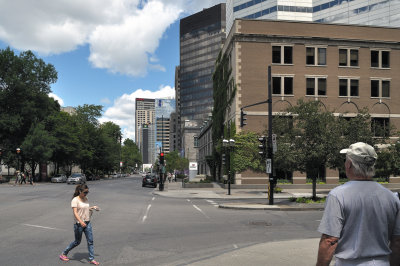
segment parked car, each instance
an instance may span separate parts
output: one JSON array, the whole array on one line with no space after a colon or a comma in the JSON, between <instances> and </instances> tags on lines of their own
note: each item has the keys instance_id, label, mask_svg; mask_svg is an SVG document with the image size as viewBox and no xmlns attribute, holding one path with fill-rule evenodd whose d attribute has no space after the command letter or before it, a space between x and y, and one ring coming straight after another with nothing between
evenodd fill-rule
<instances>
[{"instance_id":1,"label":"parked car","mask_svg":"<svg viewBox=\"0 0 400 266\"><path fill-rule=\"evenodd\" d=\"M72 184L70 183L77 184L77 183L81 184L86 182L86 176L84 174L80 173L73 173L72 175L68 177L67 182L67 184Z\"/></svg>"},{"instance_id":2,"label":"parked car","mask_svg":"<svg viewBox=\"0 0 400 266\"><path fill-rule=\"evenodd\" d=\"M155 189L157 186L158 180L156 176L154 175L152 175L148 174L144 176L142 182L142 187L144 187L150 185L154 187Z\"/></svg>"},{"instance_id":3,"label":"parked car","mask_svg":"<svg viewBox=\"0 0 400 266\"><path fill-rule=\"evenodd\" d=\"M67 176L64 174L58 174L54 175L51 179L51 182L56 183L65 183L67 180Z\"/></svg>"}]
</instances>

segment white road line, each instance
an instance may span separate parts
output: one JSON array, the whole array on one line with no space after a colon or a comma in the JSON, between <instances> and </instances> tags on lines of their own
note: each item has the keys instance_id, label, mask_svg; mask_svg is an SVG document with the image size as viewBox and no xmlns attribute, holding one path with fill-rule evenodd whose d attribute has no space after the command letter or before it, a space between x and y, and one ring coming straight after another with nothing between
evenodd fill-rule
<instances>
[{"instance_id":1,"label":"white road line","mask_svg":"<svg viewBox=\"0 0 400 266\"><path fill-rule=\"evenodd\" d=\"M42 228L42 229L57 230L62 230L64 229L59 229L55 228L42 226L37 225L25 224L21 224L23 225L31 227Z\"/></svg>"},{"instance_id":2,"label":"white road line","mask_svg":"<svg viewBox=\"0 0 400 266\"><path fill-rule=\"evenodd\" d=\"M206 200L207 202L213 205L213 206L218 208L219 206L220 205L212 200Z\"/></svg>"},{"instance_id":3,"label":"white road line","mask_svg":"<svg viewBox=\"0 0 400 266\"><path fill-rule=\"evenodd\" d=\"M200 212L206 217L209 219L211 218L205 214L200 208L193 204L192 204L195 209L196 209Z\"/></svg>"},{"instance_id":4,"label":"white road line","mask_svg":"<svg viewBox=\"0 0 400 266\"><path fill-rule=\"evenodd\" d=\"M146 212L142 219L142 223L144 223L148 216L149 211L151 207L151 204L149 204L147 208Z\"/></svg>"},{"instance_id":5,"label":"white road line","mask_svg":"<svg viewBox=\"0 0 400 266\"><path fill-rule=\"evenodd\" d=\"M233 246L236 250L238 247L235 243Z\"/></svg>"},{"instance_id":6,"label":"white road line","mask_svg":"<svg viewBox=\"0 0 400 266\"><path fill-rule=\"evenodd\" d=\"M153 202L155 199L155 197L153 197L152 200Z\"/></svg>"},{"instance_id":7,"label":"white road line","mask_svg":"<svg viewBox=\"0 0 400 266\"><path fill-rule=\"evenodd\" d=\"M187 199L188 202L190 202L190 199Z\"/></svg>"}]
</instances>

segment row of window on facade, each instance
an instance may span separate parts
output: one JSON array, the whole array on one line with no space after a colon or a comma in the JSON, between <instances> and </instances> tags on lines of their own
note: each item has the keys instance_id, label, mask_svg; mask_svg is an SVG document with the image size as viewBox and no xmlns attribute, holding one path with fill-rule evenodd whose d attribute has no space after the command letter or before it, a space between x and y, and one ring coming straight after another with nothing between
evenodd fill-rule
<instances>
[{"instance_id":1,"label":"row of window on facade","mask_svg":"<svg viewBox=\"0 0 400 266\"><path fill-rule=\"evenodd\" d=\"M307 65L318 66L323 66L327 65L327 47L306 47L306 56L305 60ZM284 45L277 45L272 47L272 64L293 64L293 47ZM348 67L359 67L359 50L356 48L339 48L339 66ZM370 64L371 68L390 68L390 51L386 50L371 50L370 57Z\"/></svg>"},{"instance_id":2,"label":"row of window on facade","mask_svg":"<svg viewBox=\"0 0 400 266\"><path fill-rule=\"evenodd\" d=\"M276 96L293 96L294 94L293 89L294 77L289 75L275 76L273 74L272 81L272 94ZM318 76L318 77L309 76L311 77L306 77L306 86L305 90L306 96L327 96L327 78ZM370 98L390 98L390 78L370 78ZM349 77L338 77L339 81L339 97L359 97L359 78L357 77L353 78Z\"/></svg>"}]
</instances>

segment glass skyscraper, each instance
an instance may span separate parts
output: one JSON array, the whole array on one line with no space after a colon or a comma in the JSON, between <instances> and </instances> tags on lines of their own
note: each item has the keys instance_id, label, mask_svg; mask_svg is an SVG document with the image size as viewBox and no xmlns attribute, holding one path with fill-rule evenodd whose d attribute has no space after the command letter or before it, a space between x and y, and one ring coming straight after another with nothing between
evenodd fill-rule
<instances>
[{"instance_id":1,"label":"glass skyscraper","mask_svg":"<svg viewBox=\"0 0 400 266\"><path fill-rule=\"evenodd\" d=\"M219 4L180 20L180 67L179 71L180 89L180 114L182 124L186 120L197 121L199 127L212 111L213 101L213 86L212 77L214 70L215 62L225 40L225 19L226 15L225 4Z\"/></svg>"},{"instance_id":2,"label":"glass skyscraper","mask_svg":"<svg viewBox=\"0 0 400 266\"><path fill-rule=\"evenodd\" d=\"M352 24L395 27L400 27L400 0L300 0L285 1L281 0L227 0L227 32L229 32L233 24L234 19L238 18L259 19L286 20L313 21L318 22Z\"/></svg>"}]
</instances>

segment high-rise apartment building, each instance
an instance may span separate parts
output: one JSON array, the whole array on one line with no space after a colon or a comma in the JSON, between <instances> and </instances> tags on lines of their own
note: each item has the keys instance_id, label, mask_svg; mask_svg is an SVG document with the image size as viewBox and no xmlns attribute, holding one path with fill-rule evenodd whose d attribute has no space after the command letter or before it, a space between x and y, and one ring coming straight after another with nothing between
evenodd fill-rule
<instances>
[{"instance_id":1,"label":"high-rise apartment building","mask_svg":"<svg viewBox=\"0 0 400 266\"><path fill-rule=\"evenodd\" d=\"M180 20L180 48L179 85L180 95L179 99L180 107L179 112L181 124L181 133L184 134L190 131L188 134L193 135L193 130L198 131L203 122L211 114L213 105L213 86L212 77L214 70L216 60L226 38L225 27L226 13L225 4L219 4ZM182 136L181 139L185 139L184 144L182 141L182 150L185 154L189 154L187 150L195 150L194 145L194 140L189 140L189 136ZM190 130L185 130L185 125L191 125ZM188 160L197 160L195 152L193 157Z\"/></svg>"},{"instance_id":2,"label":"high-rise apartment building","mask_svg":"<svg viewBox=\"0 0 400 266\"><path fill-rule=\"evenodd\" d=\"M135 136L135 141L138 145L140 142L139 134L139 129L145 124L153 124L155 120L155 100L153 99L136 98L135 103L135 119L136 123Z\"/></svg>"},{"instance_id":3,"label":"high-rise apartment building","mask_svg":"<svg viewBox=\"0 0 400 266\"><path fill-rule=\"evenodd\" d=\"M255 19L289 20L308 21L331 23L355 24L396 27L400 27L400 0L301 0L288 1L280 0L227 0L227 33L229 33L234 20L238 18Z\"/></svg>"},{"instance_id":4,"label":"high-rise apartment building","mask_svg":"<svg viewBox=\"0 0 400 266\"><path fill-rule=\"evenodd\" d=\"M135 125L136 123L135 132L135 141L139 148L142 154L143 163L154 163L155 143L154 131L155 129L155 99L136 98L135 103Z\"/></svg>"}]
</instances>

